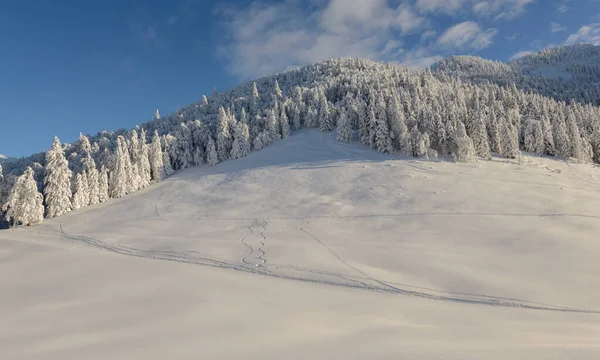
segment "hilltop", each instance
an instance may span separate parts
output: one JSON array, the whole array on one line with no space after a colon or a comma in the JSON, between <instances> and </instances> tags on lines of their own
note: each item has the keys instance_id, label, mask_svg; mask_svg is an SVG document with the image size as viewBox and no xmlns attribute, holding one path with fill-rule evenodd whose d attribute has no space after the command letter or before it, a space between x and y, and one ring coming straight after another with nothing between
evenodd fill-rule
<instances>
[{"instance_id":1,"label":"hilltop","mask_svg":"<svg viewBox=\"0 0 600 360\"><path fill-rule=\"evenodd\" d=\"M507 63L489 60L472 56L454 56L443 60L432 67L433 71L442 76L458 77L462 80L475 84L482 84L491 83L502 86L509 86L514 85L521 90L550 97L560 101L589 103L600 106L600 47L587 44L574 45L552 48L535 53L531 53Z\"/></svg>"}]
</instances>

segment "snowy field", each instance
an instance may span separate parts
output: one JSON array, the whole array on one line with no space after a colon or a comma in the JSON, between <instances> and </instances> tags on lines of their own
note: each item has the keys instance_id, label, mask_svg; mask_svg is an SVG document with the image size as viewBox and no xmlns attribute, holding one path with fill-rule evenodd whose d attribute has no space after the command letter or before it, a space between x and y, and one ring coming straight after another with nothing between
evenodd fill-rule
<instances>
[{"instance_id":1,"label":"snowy field","mask_svg":"<svg viewBox=\"0 0 600 360\"><path fill-rule=\"evenodd\" d=\"M126 197L46 221L42 226L0 231L0 359L510 359L600 359L600 169L592 165L580 165L525 155L522 165L502 159L468 164L393 158L359 146L334 142L334 135L305 130L243 159L181 171L167 180Z\"/></svg>"}]
</instances>

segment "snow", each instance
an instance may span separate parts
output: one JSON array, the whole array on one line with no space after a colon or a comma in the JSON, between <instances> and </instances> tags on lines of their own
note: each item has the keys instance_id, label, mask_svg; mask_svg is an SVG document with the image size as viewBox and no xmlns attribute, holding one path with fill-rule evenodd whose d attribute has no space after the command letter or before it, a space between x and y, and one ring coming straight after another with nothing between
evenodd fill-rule
<instances>
[{"instance_id":1,"label":"snow","mask_svg":"<svg viewBox=\"0 0 600 360\"><path fill-rule=\"evenodd\" d=\"M544 67L540 67L532 71L532 74L538 76L552 79L556 79L561 78L567 80L571 80L572 76L567 70L560 66L546 66Z\"/></svg>"},{"instance_id":2,"label":"snow","mask_svg":"<svg viewBox=\"0 0 600 360\"><path fill-rule=\"evenodd\" d=\"M75 211L37 226L0 232L0 320L0 354L9 359L168 359L399 359L480 359L563 358L596 359L600 351L600 288L596 285L600 266L600 207L599 169L592 165L580 165L526 155L522 165L502 158L474 163L430 162L381 154L360 145L335 142L335 133L324 134L314 130L303 130L243 159L187 169L166 180L122 198Z\"/></svg>"}]
</instances>

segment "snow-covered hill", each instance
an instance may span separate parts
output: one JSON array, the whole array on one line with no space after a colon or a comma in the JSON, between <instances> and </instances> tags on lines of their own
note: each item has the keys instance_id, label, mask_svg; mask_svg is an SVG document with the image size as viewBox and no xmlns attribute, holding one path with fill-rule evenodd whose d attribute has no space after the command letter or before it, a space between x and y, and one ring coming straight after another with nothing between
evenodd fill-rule
<instances>
[{"instance_id":1,"label":"snow-covered hill","mask_svg":"<svg viewBox=\"0 0 600 360\"><path fill-rule=\"evenodd\" d=\"M357 144L335 142L335 133L322 133L314 129L301 131L243 159L183 170L168 179L125 197L75 211L33 228L20 228L0 232L0 320L0 354L11 359L109 358L114 359L249 359L392 359L407 358L430 359L596 359L600 351L600 289L597 284L600 257L599 171L593 164L574 164L526 154L522 162L500 158L472 163L432 162L383 154Z\"/></svg>"},{"instance_id":2,"label":"snow-covered hill","mask_svg":"<svg viewBox=\"0 0 600 360\"><path fill-rule=\"evenodd\" d=\"M478 84L492 83L504 86L508 86L514 83L520 89L565 101L576 101L600 105L600 47L587 44L579 44L548 49L527 55L507 63L493 61L471 56L455 56L443 60L432 67L440 76L458 77L466 81Z\"/></svg>"}]
</instances>

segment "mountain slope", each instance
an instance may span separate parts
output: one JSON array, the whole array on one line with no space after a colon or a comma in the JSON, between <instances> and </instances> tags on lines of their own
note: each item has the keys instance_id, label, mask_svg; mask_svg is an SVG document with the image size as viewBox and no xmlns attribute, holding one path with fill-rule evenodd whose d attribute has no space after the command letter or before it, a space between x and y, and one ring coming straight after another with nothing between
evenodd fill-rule
<instances>
[{"instance_id":1,"label":"mountain slope","mask_svg":"<svg viewBox=\"0 0 600 360\"><path fill-rule=\"evenodd\" d=\"M6 162L15 160L14 158L8 157L2 154L0 154L0 162Z\"/></svg>"},{"instance_id":2,"label":"mountain slope","mask_svg":"<svg viewBox=\"0 0 600 360\"><path fill-rule=\"evenodd\" d=\"M440 76L458 77L465 81L477 84L493 83L502 86L508 86L514 83L519 89L564 101L576 101L600 105L600 47L587 44L576 45L553 48L530 54L508 63L493 61L471 56L456 56L442 60L431 68Z\"/></svg>"},{"instance_id":3,"label":"mountain slope","mask_svg":"<svg viewBox=\"0 0 600 360\"><path fill-rule=\"evenodd\" d=\"M521 158L521 151L584 163L600 162L600 108L575 102L568 104L532 93L521 92L512 81L508 87L489 82L481 84L461 80L461 76L451 74L464 68L429 71L414 71L404 67L353 58L329 60L247 83L180 109L176 113L156 118L132 130L105 131L90 137L82 135L76 143L63 145L56 139L50 151L9 163L5 167L4 194L14 190L15 197L0 196L8 221L15 225L41 223L48 207L56 210L50 216L126 195L163 179L176 171L204 164L214 165L229 159L238 159L269 146L303 128L317 128L326 133L338 128L341 142L351 142L354 134L358 135L357 141L382 153L409 155L419 158L437 158L460 162L471 162L481 159L490 160L495 153L509 159ZM473 69L464 70L471 75L490 67L465 58L464 64L473 65ZM56 179L71 179L72 186L61 180L47 187L43 177L53 175ZM556 57L555 62L585 58L591 51L580 51L585 55ZM42 203L33 189L37 186L38 191L44 194L46 202ZM15 199L27 200L30 205L19 207ZM500 69L511 66L492 63ZM540 61L529 60L533 67ZM56 159L46 164L47 158Z\"/></svg>"},{"instance_id":4,"label":"mountain slope","mask_svg":"<svg viewBox=\"0 0 600 360\"><path fill-rule=\"evenodd\" d=\"M525 156L522 166L504 159L468 164L429 162L380 154L364 146L337 143L333 135L307 129L243 159L223 162L214 167L193 167L127 197L76 211L31 229L0 231L1 256L0 273L20 275L0 277L0 286L9 296L0 297L1 337L0 352L10 358L28 359L101 358L260 358L264 359L365 358L476 359L485 352L486 359L527 358L594 358L599 350L600 314L585 311L597 309L600 289L593 287L600 259L598 199L600 195L597 172L592 165L572 165L543 158Z\"/></svg>"}]
</instances>

